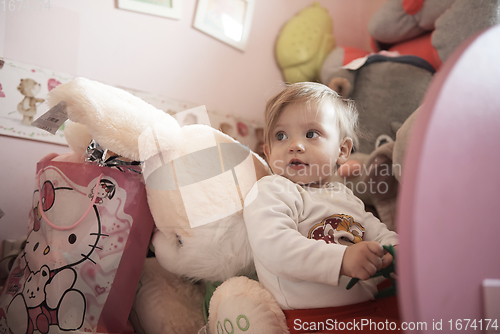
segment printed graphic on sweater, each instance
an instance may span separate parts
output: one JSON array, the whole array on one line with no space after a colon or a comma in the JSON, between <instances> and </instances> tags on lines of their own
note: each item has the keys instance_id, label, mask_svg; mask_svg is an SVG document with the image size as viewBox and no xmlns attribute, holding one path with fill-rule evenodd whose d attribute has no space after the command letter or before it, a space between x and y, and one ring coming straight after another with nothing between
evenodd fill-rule
<instances>
[{"instance_id":1,"label":"printed graphic on sweater","mask_svg":"<svg viewBox=\"0 0 500 334\"><path fill-rule=\"evenodd\" d=\"M351 245L359 242L363 240L365 228L359 223L354 221L353 217L345 214L334 214L324 219L319 223L314 225L310 230L308 234L308 239L323 240L327 243L333 243L347 245Z\"/></svg>"}]
</instances>

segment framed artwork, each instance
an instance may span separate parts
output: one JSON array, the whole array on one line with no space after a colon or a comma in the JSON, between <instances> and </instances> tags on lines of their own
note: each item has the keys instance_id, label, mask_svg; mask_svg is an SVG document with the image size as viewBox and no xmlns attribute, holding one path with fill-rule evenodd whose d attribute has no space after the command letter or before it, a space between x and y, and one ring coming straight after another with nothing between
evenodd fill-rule
<instances>
[{"instance_id":1,"label":"framed artwork","mask_svg":"<svg viewBox=\"0 0 500 334\"><path fill-rule=\"evenodd\" d=\"M64 123L55 135L31 125L31 123L42 115L49 109L46 100L46 96L51 90L59 85L70 81L73 76L32 65L25 64L5 59L0 61L3 65L0 69L0 135L4 135L40 141L50 142L56 144L67 145L64 135Z\"/></svg>"},{"instance_id":2,"label":"framed artwork","mask_svg":"<svg viewBox=\"0 0 500 334\"><path fill-rule=\"evenodd\" d=\"M248 40L255 3L255 0L198 0L198 4L194 24L195 28L232 46L244 52Z\"/></svg>"},{"instance_id":3,"label":"framed artwork","mask_svg":"<svg viewBox=\"0 0 500 334\"><path fill-rule=\"evenodd\" d=\"M67 145L64 133L65 123L58 129L55 135L31 125L32 121L42 116L49 108L46 102L48 93L57 86L71 81L75 76L15 61L0 58L0 136L9 136L63 145ZM200 106L196 103L178 100L168 97L127 88L123 87L118 87L130 93L174 117L181 126L195 124L203 124L211 126L230 136L259 153L259 141L262 141L260 131L263 125L255 121L237 118L231 114L208 110L204 106Z\"/></svg>"},{"instance_id":4,"label":"framed artwork","mask_svg":"<svg viewBox=\"0 0 500 334\"><path fill-rule=\"evenodd\" d=\"M176 19L181 19L181 0L117 0L118 8L135 11L143 13Z\"/></svg>"}]
</instances>

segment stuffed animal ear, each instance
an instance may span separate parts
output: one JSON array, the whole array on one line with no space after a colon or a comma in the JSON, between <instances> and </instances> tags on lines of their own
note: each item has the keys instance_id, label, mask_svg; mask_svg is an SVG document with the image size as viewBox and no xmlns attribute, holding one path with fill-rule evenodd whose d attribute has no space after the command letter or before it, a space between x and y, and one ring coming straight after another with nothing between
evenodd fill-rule
<instances>
[{"instance_id":1,"label":"stuffed animal ear","mask_svg":"<svg viewBox=\"0 0 500 334\"><path fill-rule=\"evenodd\" d=\"M181 138L180 126L173 117L147 103L141 99L121 89L83 78L77 78L67 83L59 86L49 93L47 101L50 108L62 101L66 102L68 118L73 121L87 126L90 134L101 146L131 160L143 160L149 158L148 154L154 152L140 152L138 141L142 134L153 128L164 128L168 134L168 141L163 140L164 145L167 141L169 143L161 149L172 149Z\"/></svg>"},{"instance_id":2,"label":"stuffed animal ear","mask_svg":"<svg viewBox=\"0 0 500 334\"><path fill-rule=\"evenodd\" d=\"M340 94L342 97L346 98L350 96L355 83L356 75L356 66L351 66L352 62L365 57L369 54L367 51L351 47L336 47L328 56L323 64L321 72L321 82L328 85L333 90Z\"/></svg>"},{"instance_id":3,"label":"stuffed animal ear","mask_svg":"<svg viewBox=\"0 0 500 334\"><path fill-rule=\"evenodd\" d=\"M340 68L332 74L332 78L329 82L328 85L331 89L335 91L344 98L348 98L352 94L355 82L356 76L356 71L345 68Z\"/></svg>"},{"instance_id":4,"label":"stuffed animal ear","mask_svg":"<svg viewBox=\"0 0 500 334\"><path fill-rule=\"evenodd\" d=\"M341 96L345 98L349 97L350 94L352 90L352 86L349 81L345 78L340 77L336 77L331 80L328 86L333 90L335 91Z\"/></svg>"}]
</instances>

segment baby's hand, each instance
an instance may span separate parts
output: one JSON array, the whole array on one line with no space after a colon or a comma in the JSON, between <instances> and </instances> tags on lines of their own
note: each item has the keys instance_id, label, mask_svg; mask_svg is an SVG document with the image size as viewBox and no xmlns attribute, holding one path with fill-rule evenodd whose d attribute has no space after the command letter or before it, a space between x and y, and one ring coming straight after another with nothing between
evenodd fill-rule
<instances>
[{"instance_id":1,"label":"baby's hand","mask_svg":"<svg viewBox=\"0 0 500 334\"><path fill-rule=\"evenodd\" d=\"M383 250L384 252L384 256L382 258L382 268L384 268L390 265L393 261L393 257L390 253L385 250ZM397 250L397 245L395 248L396 252Z\"/></svg>"},{"instance_id":2,"label":"baby's hand","mask_svg":"<svg viewBox=\"0 0 500 334\"><path fill-rule=\"evenodd\" d=\"M382 246L378 243L374 241L363 241L348 247L345 251L341 268L340 274L345 276L354 277L365 280L371 277L380 269L388 266L392 261L392 257L389 253L385 254Z\"/></svg>"}]
</instances>

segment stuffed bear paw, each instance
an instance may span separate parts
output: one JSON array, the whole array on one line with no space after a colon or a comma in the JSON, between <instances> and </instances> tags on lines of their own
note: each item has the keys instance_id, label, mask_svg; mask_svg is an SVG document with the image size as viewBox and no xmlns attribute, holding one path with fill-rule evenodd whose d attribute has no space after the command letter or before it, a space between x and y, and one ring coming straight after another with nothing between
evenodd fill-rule
<instances>
[{"instance_id":1,"label":"stuffed bear paw","mask_svg":"<svg viewBox=\"0 0 500 334\"><path fill-rule=\"evenodd\" d=\"M259 282L243 277L234 277L221 284L214 293L210 302L210 311L207 329L207 334L224 333L246 333L244 334L257 333L280 334L289 333L286 323L285 316L275 298Z\"/></svg>"}]
</instances>

